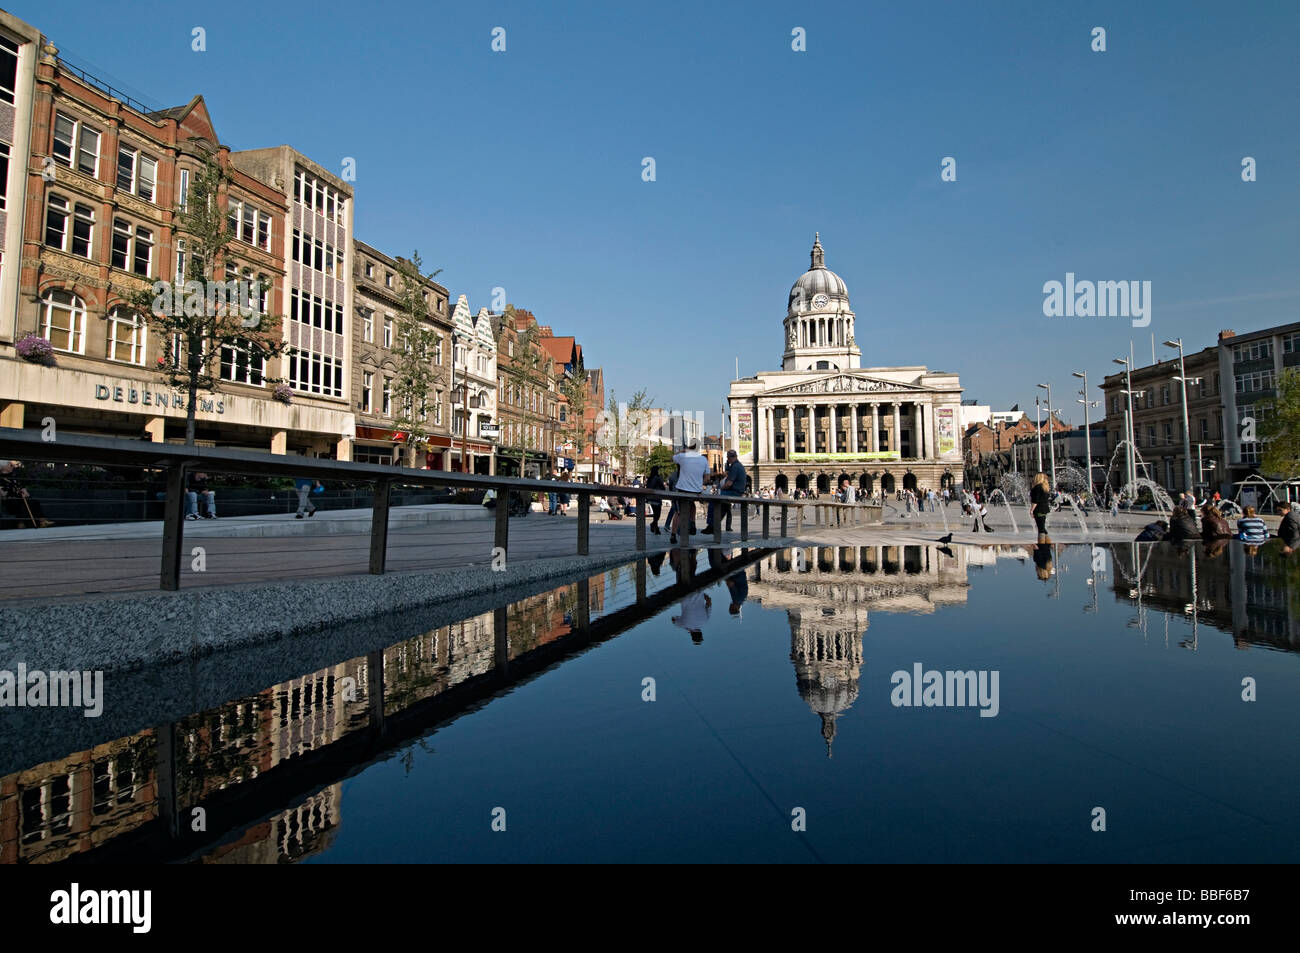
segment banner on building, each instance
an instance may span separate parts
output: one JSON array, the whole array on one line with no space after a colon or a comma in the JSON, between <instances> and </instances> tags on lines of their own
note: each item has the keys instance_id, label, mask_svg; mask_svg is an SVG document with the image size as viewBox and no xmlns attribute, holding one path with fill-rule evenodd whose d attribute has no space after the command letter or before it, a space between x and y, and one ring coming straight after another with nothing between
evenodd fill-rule
<instances>
[{"instance_id":1,"label":"banner on building","mask_svg":"<svg viewBox=\"0 0 1300 953\"><path fill-rule=\"evenodd\" d=\"M937 448L939 456L957 450L954 415L954 411L952 407L936 408L937 434Z\"/></svg>"},{"instance_id":2,"label":"banner on building","mask_svg":"<svg viewBox=\"0 0 1300 953\"><path fill-rule=\"evenodd\" d=\"M753 420L751 411L738 411L737 416L737 425L736 432L737 452L742 459L751 454L753 447Z\"/></svg>"}]
</instances>

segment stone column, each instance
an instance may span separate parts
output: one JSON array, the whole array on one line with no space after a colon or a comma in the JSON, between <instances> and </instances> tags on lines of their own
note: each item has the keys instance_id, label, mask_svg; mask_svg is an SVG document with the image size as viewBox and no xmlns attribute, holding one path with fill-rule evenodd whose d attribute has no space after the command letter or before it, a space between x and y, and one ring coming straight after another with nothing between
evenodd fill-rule
<instances>
[{"instance_id":1,"label":"stone column","mask_svg":"<svg viewBox=\"0 0 1300 953\"><path fill-rule=\"evenodd\" d=\"M285 455L287 451L287 431L283 430L273 431L271 445L271 453Z\"/></svg>"},{"instance_id":2,"label":"stone column","mask_svg":"<svg viewBox=\"0 0 1300 953\"><path fill-rule=\"evenodd\" d=\"M335 458L340 461L352 461L352 439L344 437L337 441L335 445Z\"/></svg>"},{"instance_id":3,"label":"stone column","mask_svg":"<svg viewBox=\"0 0 1300 953\"><path fill-rule=\"evenodd\" d=\"M851 407L851 425L852 429L850 442L851 452L855 453L859 453L859 423L858 404L854 403Z\"/></svg>"},{"instance_id":4,"label":"stone column","mask_svg":"<svg viewBox=\"0 0 1300 953\"><path fill-rule=\"evenodd\" d=\"M834 453L838 452L837 432L837 406L833 403L828 406L828 420L829 452Z\"/></svg>"},{"instance_id":5,"label":"stone column","mask_svg":"<svg viewBox=\"0 0 1300 953\"><path fill-rule=\"evenodd\" d=\"M899 402L895 401L892 405L893 409L893 418L894 428L890 450L899 452L901 457L901 406Z\"/></svg>"},{"instance_id":6,"label":"stone column","mask_svg":"<svg viewBox=\"0 0 1300 953\"><path fill-rule=\"evenodd\" d=\"M809 404L807 407L807 424L806 428L807 436L807 451L810 453L816 453L816 431L815 404Z\"/></svg>"},{"instance_id":7,"label":"stone column","mask_svg":"<svg viewBox=\"0 0 1300 953\"><path fill-rule=\"evenodd\" d=\"M795 448L794 409L792 404L786 404L786 418L787 422L786 437L786 443L785 447L788 461Z\"/></svg>"},{"instance_id":8,"label":"stone column","mask_svg":"<svg viewBox=\"0 0 1300 953\"><path fill-rule=\"evenodd\" d=\"M163 443L165 440L165 418L161 416L155 416L147 419L144 430L150 434L151 441L155 443Z\"/></svg>"},{"instance_id":9,"label":"stone column","mask_svg":"<svg viewBox=\"0 0 1300 953\"><path fill-rule=\"evenodd\" d=\"M0 402L0 427L16 429L22 429L24 424L25 408L24 403L13 401Z\"/></svg>"},{"instance_id":10,"label":"stone column","mask_svg":"<svg viewBox=\"0 0 1300 953\"><path fill-rule=\"evenodd\" d=\"M924 458L925 454L922 424L922 408L920 402L914 402L913 407L914 455L918 458Z\"/></svg>"},{"instance_id":11,"label":"stone column","mask_svg":"<svg viewBox=\"0 0 1300 953\"><path fill-rule=\"evenodd\" d=\"M879 443L879 402L872 402L871 407L872 420L871 425L871 431L869 445L871 452L877 452L880 450Z\"/></svg>"}]
</instances>

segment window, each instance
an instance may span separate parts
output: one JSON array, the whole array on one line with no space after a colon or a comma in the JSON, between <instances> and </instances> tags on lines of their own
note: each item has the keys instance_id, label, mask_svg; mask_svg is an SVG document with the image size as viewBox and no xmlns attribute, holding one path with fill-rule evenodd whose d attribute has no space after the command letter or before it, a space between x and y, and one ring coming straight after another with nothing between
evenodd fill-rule
<instances>
[{"instance_id":1,"label":"window","mask_svg":"<svg viewBox=\"0 0 1300 953\"><path fill-rule=\"evenodd\" d=\"M443 341L440 335L436 337L434 345L434 364L440 367L442 363L443 345Z\"/></svg>"},{"instance_id":2,"label":"window","mask_svg":"<svg viewBox=\"0 0 1300 953\"><path fill-rule=\"evenodd\" d=\"M136 228L133 268L135 274L149 278L151 269L153 245L152 231L141 227Z\"/></svg>"},{"instance_id":3,"label":"window","mask_svg":"<svg viewBox=\"0 0 1300 953\"><path fill-rule=\"evenodd\" d=\"M47 205L45 240L45 245L62 250L66 250L69 213L69 206L67 200L61 196L51 195L48 200Z\"/></svg>"},{"instance_id":4,"label":"window","mask_svg":"<svg viewBox=\"0 0 1300 953\"><path fill-rule=\"evenodd\" d=\"M1246 343L1233 345L1233 352L1234 362L1240 362L1272 358L1272 339L1268 338Z\"/></svg>"},{"instance_id":5,"label":"window","mask_svg":"<svg viewBox=\"0 0 1300 953\"><path fill-rule=\"evenodd\" d=\"M1199 439L1202 441L1208 441L1210 438L1210 430L1208 418L1200 418L1199 422L1200 434Z\"/></svg>"},{"instance_id":6,"label":"window","mask_svg":"<svg viewBox=\"0 0 1300 953\"><path fill-rule=\"evenodd\" d=\"M271 220L269 215L242 201L230 201L228 208L228 225L233 237L266 250L270 250L270 238Z\"/></svg>"},{"instance_id":7,"label":"window","mask_svg":"<svg viewBox=\"0 0 1300 953\"><path fill-rule=\"evenodd\" d=\"M373 412L373 378L374 376L372 372L363 372L363 378L361 404L362 409L368 413Z\"/></svg>"},{"instance_id":8,"label":"window","mask_svg":"<svg viewBox=\"0 0 1300 953\"><path fill-rule=\"evenodd\" d=\"M385 283L387 287L392 288L393 286L393 273L387 272L385 278Z\"/></svg>"},{"instance_id":9,"label":"window","mask_svg":"<svg viewBox=\"0 0 1300 953\"><path fill-rule=\"evenodd\" d=\"M115 219L113 228L111 261L112 267L124 270L129 269L131 258L132 227L129 222L121 219Z\"/></svg>"},{"instance_id":10,"label":"window","mask_svg":"<svg viewBox=\"0 0 1300 953\"><path fill-rule=\"evenodd\" d=\"M56 113L54 128L54 137L52 157L55 162L69 168L73 168L73 159L75 150L76 132L76 121L62 114Z\"/></svg>"},{"instance_id":11,"label":"window","mask_svg":"<svg viewBox=\"0 0 1300 953\"><path fill-rule=\"evenodd\" d=\"M100 134L82 125L80 129L77 167L80 172L92 177L96 177L98 172Z\"/></svg>"},{"instance_id":12,"label":"window","mask_svg":"<svg viewBox=\"0 0 1300 953\"><path fill-rule=\"evenodd\" d=\"M386 417L391 417L392 403L391 378L384 375L382 387L382 415Z\"/></svg>"},{"instance_id":13,"label":"window","mask_svg":"<svg viewBox=\"0 0 1300 953\"><path fill-rule=\"evenodd\" d=\"M1156 443L1156 429L1154 424L1149 424L1147 430L1147 442L1148 446L1154 446Z\"/></svg>"},{"instance_id":14,"label":"window","mask_svg":"<svg viewBox=\"0 0 1300 953\"><path fill-rule=\"evenodd\" d=\"M155 197L156 176L157 166L156 160L143 156L137 151L126 148L119 148L116 184L117 188L137 195L146 201L153 202Z\"/></svg>"},{"instance_id":15,"label":"window","mask_svg":"<svg viewBox=\"0 0 1300 953\"><path fill-rule=\"evenodd\" d=\"M185 258L186 254L185 247L185 240L181 239L177 241L176 254L176 262L175 273L177 281L183 281L185 277Z\"/></svg>"},{"instance_id":16,"label":"window","mask_svg":"<svg viewBox=\"0 0 1300 953\"><path fill-rule=\"evenodd\" d=\"M366 278L373 278L373 263L366 261L364 270Z\"/></svg>"},{"instance_id":17,"label":"window","mask_svg":"<svg viewBox=\"0 0 1300 953\"><path fill-rule=\"evenodd\" d=\"M239 383L262 386L264 382L265 358L260 355L254 356L250 352L250 345L246 342L237 340L231 344L223 345L221 349L220 362L220 375L223 380Z\"/></svg>"},{"instance_id":18,"label":"window","mask_svg":"<svg viewBox=\"0 0 1300 953\"><path fill-rule=\"evenodd\" d=\"M289 356L288 365L288 378L290 386L302 392L318 393L336 397L343 397L343 361L339 359L307 351L299 350Z\"/></svg>"},{"instance_id":19,"label":"window","mask_svg":"<svg viewBox=\"0 0 1300 953\"><path fill-rule=\"evenodd\" d=\"M134 192L137 153L131 149L120 148L119 152L116 184L118 188L130 192Z\"/></svg>"},{"instance_id":20,"label":"window","mask_svg":"<svg viewBox=\"0 0 1300 953\"><path fill-rule=\"evenodd\" d=\"M373 311L365 310L363 317L363 340L368 343L373 343L374 325Z\"/></svg>"},{"instance_id":21,"label":"window","mask_svg":"<svg viewBox=\"0 0 1300 953\"><path fill-rule=\"evenodd\" d=\"M92 240L94 221L93 209L89 206L78 203L74 206L73 223L70 248L71 253L88 259L92 257Z\"/></svg>"},{"instance_id":22,"label":"window","mask_svg":"<svg viewBox=\"0 0 1300 953\"><path fill-rule=\"evenodd\" d=\"M1170 402L1170 388L1167 384L1162 387L1162 404L1167 406Z\"/></svg>"},{"instance_id":23,"label":"window","mask_svg":"<svg viewBox=\"0 0 1300 953\"><path fill-rule=\"evenodd\" d=\"M383 337L383 347L391 349L393 341L393 317L390 315L386 315L384 320Z\"/></svg>"},{"instance_id":24,"label":"window","mask_svg":"<svg viewBox=\"0 0 1300 953\"><path fill-rule=\"evenodd\" d=\"M1256 391L1272 389L1274 385L1274 376L1272 371L1261 371L1235 375L1235 393L1248 393Z\"/></svg>"},{"instance_id":25,"label":"window","mask_svg":"<svg viewBox=\"0 0 1300 953\"><path fill-rule=\"evenodd\" d=\"M434 425L442 425L442 405L443 397L441 391L437 391L435 395L434 414Z\"/></svg>"},{"instance_id":26,"label":"window","mask_svg":"<svg viewBox=\"0 0 1300 953\"><path fill-rule=\"evenodd\" d=\"M109 360L138 365L144 365L145 344L147 337L146 328L138 316L123 307L116 307L109 313L109 335L107 355Z\"/></svg>"},{"instance_id":27,"label":"window","mask_svg":"<svg viewBox=\"0 0 1300 953\"><path fill-rule=\"evenodd\" d=\"M9 169L10 150L8 144L0 143L0 210L7 208L7 185ZM0 36L0 45L4 39ZM3 50L2 44L0 50Z\"/></svg>"},{"instance_id":28,"label":"window","mask_svg":"<svg viewBox=\"0 0 1300 953\"><path fill-rule=\"evenodd\" d=\"M1166 421L1164 424L1164 435L1165 443L1173 443L1173 429L1172 422Z\"/></svg>"},{"instance_id":29,"label":"window","mask_svg":"<svg viewBox=\"0 0 1300 953\"><path fill-rule=\"evenodd\" d=\"M1283 335L1283 349L1284 353L1295 353L1300 350L1300 333L1293 332Z\"/></svg>"},{"instance_id":30,"label":"window","mask_svg":"<svg viewBox=\"0 0 1300 953\"><path fill-rule=\"evenodd\" d=\"M42 334L56 350L78 354L84 354L86 312L83 300L67 291L53 289L44 297L42 312Z\"/></svg>"},{"instance_id":31,"label":"window","mask_svg":"<svg viewBox=\"0 0 1300 953\"><path fill-rule=\"evenodd\" d=\"M189 184L189 170L180 170L179 200L179 206L183 211L187 207Z\"/></svg>"},{"instance_id":32,"label":"window","mask_svg":"<svg viewBox=\"0 0 1300 953\"><path fill-rule=\"evenodd\" d=\"M18 56L18 44L6 36L0 36L0 101L10 104L15 104L15 98Z\"/></svg>"}]
</instances>

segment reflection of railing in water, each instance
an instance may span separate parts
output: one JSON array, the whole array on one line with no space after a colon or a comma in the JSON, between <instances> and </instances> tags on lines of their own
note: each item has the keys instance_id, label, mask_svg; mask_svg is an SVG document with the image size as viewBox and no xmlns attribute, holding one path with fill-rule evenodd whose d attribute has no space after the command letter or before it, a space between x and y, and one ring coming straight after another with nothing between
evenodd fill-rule
<instances>
[{"instance_id":1,"label":"reflection of railing in water","mask_svg":"<svg viewBox=\"0 0 1300 953\"><path fill-rule=\"evenodd\" d=\"M653 593L648 592L649 559L636 563L634 601L593 621L591 612L607 604L604 574L449 625L173 722L68 758L0 778L0 861L174 859L204 851L222 835L253 823L239 840L211 851L208 860L292 861L322 846L337 822L338 799L297 802L461 713L662 611L685 595L745 568L767 551L751 550L729 560L713 552L708 568L696 575L692 551L683 559L674 552L678 580ZM76 795L86 786L74 768L130 749L138 770L120 809L104 822L78 807ZM194 807L203 807L209 818L222 817L221 830L191 831ZM19 813L21 804L49 805L45 812ZM256 818L275 812L273 820L253 825ZM526 625L516 640L515 625Z\"/></svg>"}]
</instances>

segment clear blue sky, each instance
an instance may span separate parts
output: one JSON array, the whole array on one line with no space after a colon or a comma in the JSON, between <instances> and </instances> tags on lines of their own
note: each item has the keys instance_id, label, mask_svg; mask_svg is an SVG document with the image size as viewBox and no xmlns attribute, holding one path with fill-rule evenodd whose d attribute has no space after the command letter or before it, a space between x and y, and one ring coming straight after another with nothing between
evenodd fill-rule
<instances>
[{"instance_id":1,"label":"clear blue sky","mask_svg":"<svg viewBox=\"0 0 1300 953\"><path fill-rule=\"evenodd\" d=\"M865 366L922 364L960 374L969 399L1032 408L1036 381L1051 380L1062 398L1080 369L1099 379L1134 338L1140 362L1150 360L1150 333L1204 347L1222 327L1243 331L1300 319L1300 60L1295 51L1300 2L1111 2L638 4L259 2L132 4L129 13L101 2L8 0L7 9L43 30L70 58L95 64L151 101L172 106L202 92L224 141L239 149L289 143L330 169L356 157L356 236L395 255L417 248L441 281L479 308L497 285L560 333L575 333L621 398L644 386L661 404L703 410L713 431L737 357L742 375L779 366L786 298L820 229L828 265L848 282ZM1142 330L1122 318L1044 318L1042 285L1070 271L1083 279L1152 281L1153 323ZM1242 156L1258 160L1258 182L1241 182ZM940 182L942 157L957 158L957 182ZM191 52L191 27L207 29L207 53ZM1091 52L1092 27L1107 29L1107 52ZM792 28L806 28L808 52L791 51ZM642 157L655 157L658 181L642 182ZM491 52L491 30L505 27L507 52Z\"/></svg>"}]
</instances>

